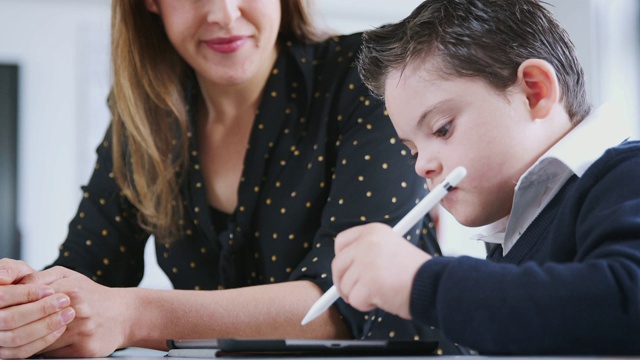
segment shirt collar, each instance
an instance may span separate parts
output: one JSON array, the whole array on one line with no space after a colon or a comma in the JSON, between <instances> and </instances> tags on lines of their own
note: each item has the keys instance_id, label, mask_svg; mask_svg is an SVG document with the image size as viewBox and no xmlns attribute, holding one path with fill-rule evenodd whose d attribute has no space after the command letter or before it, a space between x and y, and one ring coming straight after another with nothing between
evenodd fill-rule
<instances>
[{"instance_id":1,"label":"shirt collar","mask_svg":"<svg viewBox=\"0 0 640 360\"><path fill-rule=\"evenodd\" d=\"M631 131L630 122L622 116L618 108L613 103L608 103L600 107L578 125L543 155L529 170L535 169L542 160L549 158L554 158L560 161L575 174L579 177L609 148L614 147L630 137Z\"/></svg>"},{"instance_id":2,"label":"shirt collar","mask_svg":"<svg viewBox=\"0 0 640 360\"><path fill-rule=\"evenodd\" d=\"M592 113L560 140L544 154L522 175L517 184L512 209L529 208L532 200L542 205L538 210L542 209L558 191L570 176L574 174L581 177L584 173L608 148L613 147L628 139L631 132L630 122L625 119L614 104L605 104ZM525 215L511 217L516 214L512 210L512 214L492 224L479 228L480 233L472 237L473 239L502 245L505 254L515 243L523 231L514 230L514 226L526 229L536 217L539 211L525 211ZM547 198L535 199L518 195L532 186L538 186L552 181L552 188L540 191L538 196ZM527 204L518 203L518 198L527 200ZM508 239L505 244L505 235Z\"/></svg>"}]
</instances>

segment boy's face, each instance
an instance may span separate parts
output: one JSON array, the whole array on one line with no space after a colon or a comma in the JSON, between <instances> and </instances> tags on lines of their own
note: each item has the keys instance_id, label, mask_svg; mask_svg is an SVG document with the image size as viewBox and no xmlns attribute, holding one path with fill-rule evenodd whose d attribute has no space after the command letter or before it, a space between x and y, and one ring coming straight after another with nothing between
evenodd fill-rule
<instances>
[{"instance_id":1,"label":"boy's face","mask_svg":"<svg viewBox=\"0 0 640 360\"><path fill-rule=\"evenodd\" d=\"M538 122L532 120L526 95L520 92L517 87L501 95L479 78L443 77L433 61L390 72L385 88L386 106L394 126L400 138L409 148L416 159L415 170L421 176L427 178L430 187L439 183L457 166L466 166L468 173L463 181L443 199L442 204L461 224L468 226L482 226L496 221L510 214L516 182L541 154L540 144L527 135L532 126L539 126Z\"/></svg>"}]
</instances>

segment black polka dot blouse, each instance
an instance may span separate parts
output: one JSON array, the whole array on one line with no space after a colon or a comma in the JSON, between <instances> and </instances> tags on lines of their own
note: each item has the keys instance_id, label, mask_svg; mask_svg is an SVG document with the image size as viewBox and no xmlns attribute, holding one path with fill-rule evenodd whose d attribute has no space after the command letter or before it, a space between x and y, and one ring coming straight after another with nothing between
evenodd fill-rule
<instances>
[{"instance_id":1,"label":"black polka dot blouse","mask_svg":"<svg viewBox=\"0 0 640 360\"><path fill-rule=\"evenodd\" d=\"M312 281L325 291L332 285L331 266L335 234L347 228L369 222L397 223L427 192L425 181L414 173L407 150L396 136L382 103L372 98L358 76L354 61L361 43L359 34L330 38L322 44L311 45L284 38L279 56L266 86L249 141L235 212L214 225L213 213L206 199L195 136L190 137L190 165L182 191L184 201L183 236L168 244L157 243L157 261L176 289L213 290L304 279ZM55 263L81 272L99 283L110 286L137 286L143 277L143 250L149 235L135 223L135 210L123 196L113 179L109 131L97 151L98 158L95 170L88 184L83 187L84 196ZM377 310L366 314L356 311L341 300L335 304L355 338L393 338L414 339L425 338L425 329ZM408 240L432 253L439 251L428 216L405 236Z\"/></svg>"}]
</instances>

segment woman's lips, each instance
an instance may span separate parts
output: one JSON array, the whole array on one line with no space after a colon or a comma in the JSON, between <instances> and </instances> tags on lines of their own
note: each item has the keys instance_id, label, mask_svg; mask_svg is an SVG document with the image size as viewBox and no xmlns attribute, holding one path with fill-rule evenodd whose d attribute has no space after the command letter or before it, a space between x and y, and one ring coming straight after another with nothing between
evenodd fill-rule
<instances>
[{"instance_id":1,"label":"woman's lips","mask_svg":"<svg viewBox=\"0 0 640 360\"><path fill-rule=\"evenodd\" d=\"M249 37L245 36L233 36L229 37L221 37L207 40L203 41L206 46L212 50L216 52L226 54L235 52L242 48L244 44L248 41Z\"/></svg>"}]
</instances>

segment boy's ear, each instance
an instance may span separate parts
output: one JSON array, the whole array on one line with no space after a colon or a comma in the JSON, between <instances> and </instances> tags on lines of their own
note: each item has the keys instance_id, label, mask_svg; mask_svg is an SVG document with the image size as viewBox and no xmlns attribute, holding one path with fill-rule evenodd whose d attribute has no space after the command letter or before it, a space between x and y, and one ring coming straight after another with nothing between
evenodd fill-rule
<instances>
[{"instance_id":1,"label":"boy's ear","mask_svg":"<svg viewBox=\"0 0 640 360\"><path fill-rule=\"evenodd\" d=\"M159 12L159 10L155 2L155 0L144 0L145 2L146 9L153 13L158 14Z\"/></svg>"},{"instance_id":2,"label":"boy's ear","mask_svg":"<svg viewBox=\"0 0 640 360\"><path fill-rule=\"evenodd\" d=\"M560 91L557 77L554 69L547 61L539 59L528 59L521 64L518 70L518 79L528 100L530 110L534 118L539 119L547 117L553 108L553 106L559 102L560 95Z\"/></svg>"}]
</instances>

